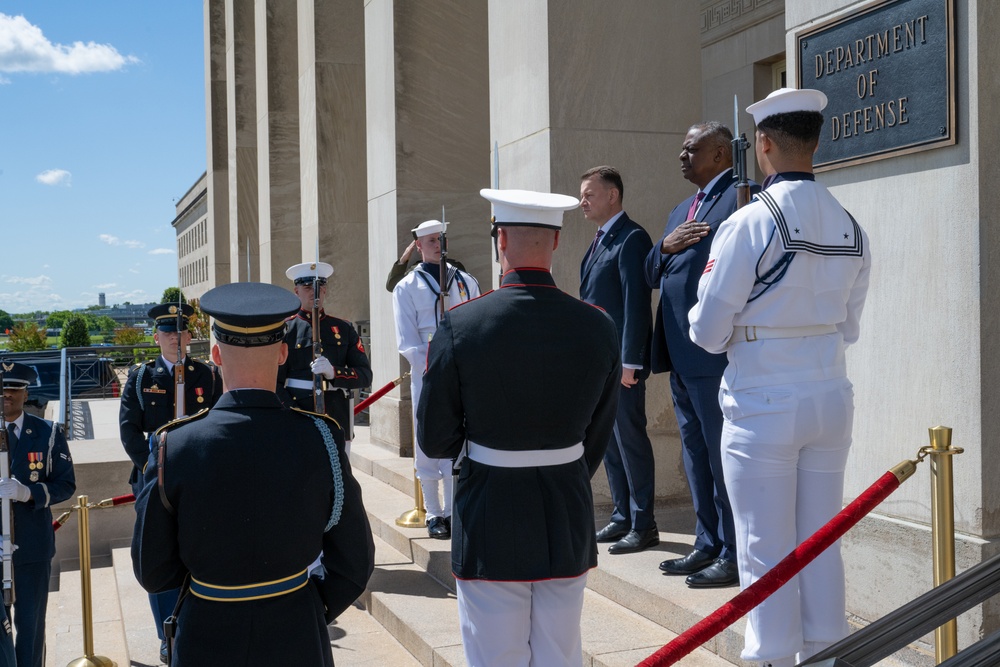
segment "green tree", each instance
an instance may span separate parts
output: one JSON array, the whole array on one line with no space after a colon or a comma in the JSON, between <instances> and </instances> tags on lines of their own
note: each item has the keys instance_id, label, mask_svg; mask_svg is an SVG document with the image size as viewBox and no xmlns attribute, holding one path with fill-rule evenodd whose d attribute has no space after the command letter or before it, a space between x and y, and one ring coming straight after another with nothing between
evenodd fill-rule
<instances>
[{"instance_id":1,"label":"green tree","mask_svg":"<svg viewBox=\"0 0 1000 667\"><path fill-rule=\"evenodd\" d=\"M61 311L55 311L49 314L45 322L45 327L52 329L60 329L64 327L66 323L73 315L72 311L66 310Z\"/></svg>"},{"instance_id":2,"label":"green tree","mask_svg":"<svg viewBox=\"0 0 1000 667\"><path fill-rule=\"evenodd\" d=\"M179 297L182 303L188 303L187 299L184 297L182 292L179 287L169 287L164 290L160 303L162 304L167 303L177 303Z\"/></svg>"},{"instance_id":3,"label":"green tree","mask_svg":"<svg viewBox=\"0 0 1000 667\"><path fill-rule=\"evenodd\" d=\"M191 299L190 304L194 310L192 317L188 321L188 329L194 339L208 339L210 335L209 318L200 308L200 304L198 299Z\"/></svg>"},{"instance_id":4,"label":"green tree","mask_svg":"<svg viewBox=\"0 0 1000 667\"><path fill-rule=\"evenodd\" d=\"M135 345L142 344L145 340L145 336L141 328L133 327L122 327L114 330L114 341L115 345Z\"/></svg>"},{"instance_id":5,"label":"green tree","mask_svg":"<svg viewBox=\"0 0 1000 667\"><path fill-rule=\"evenodd\" d=\"M59 343L59 347L88 347L91 343L87 323L85 318L78 314L73 314L66 322L61 333Z\"/></svg>"},{"instance_id":6,"label":"green tree","mask_svg":"<svg viewBox=\"0 0 1000 667\"><path fill-rule=\"evenodd\" d=\"M4 332L8 330L13 329L14 325L14 321L10 314L0 309L0 332Z\"/></svg>"},{"instance_id":7,"label":"green tree","mask_svg":"<svg viewBox=\"0 0 1000 667\"><path fill-rule=\"evenodd\" d=\"M7 350L14 352L41 350L46 348L46 340L45 331L34 322L19 322L15 324L11 331L8 341Z\"/></svg>"},{"instance_id":8,"label":"green tree","mask_svg":"<svg viewBox=\"0 0 1000 667\"><path fill-rule=\"evenodd\" d=\"M103 315L96 318L97 330L105 334L110 334L115 331L116 327L118 326L114 319L107 315Z\"/></svg>"}]
</instances>

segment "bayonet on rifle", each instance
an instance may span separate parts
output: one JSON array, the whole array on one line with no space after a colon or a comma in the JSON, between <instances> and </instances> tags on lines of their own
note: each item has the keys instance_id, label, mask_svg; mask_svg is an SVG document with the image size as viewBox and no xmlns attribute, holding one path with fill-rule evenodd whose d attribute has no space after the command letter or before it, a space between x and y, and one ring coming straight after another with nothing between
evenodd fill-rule
<instances>
[{"instance_id":1,"label":"bayonet on rifle","mask_svg":"<svg viewBox=\"0 0 1000 667\"><path fill-rule=\"evenodd\" d=\"M14 602L13 566L12 557L15 546L13 542L13 501L8 498L4 498L0 507L0 558L2 558L2 592L3 604L9 608ZM10 468L10 450L7 427L4 411L0 405L0 478L8 479L11 473ZM0 364L0 391L3 387L4 371Z\"/></svg>"},{"instance_id":2,"label":"bayonet on rifle","mask_svg":"<svg viewBox=\"0 0 1000 667\"><path fill-rule=\"evenodd\" d=\"M319 358L323 351L321 337L320 321L321 317L321 300L320 293L321 289L319 271L319 240L317 235L316 248L316 259L314 264L313 293L314 294L311 318L313 361ZM325 390L324 379L321 374L313 374L313 385L314 407L315 412L326 415L325 400Z\"/></svg>"},{"instance_id":3,"label":"bayonet on rifle","mask_svg":"<svg viewBox=\"0 0 1000 667\"><path fill-rule=\"evenodd\" d=\"M737 180L735 186L737 190L737 209L750 202L750 188L747 173L747 161L746 152L750 145L745 135L739 132L739 112L738 97L734 94L734 122L732 148L734 174Z\"/></svg>"},{"instance_id":4,"label":"bayonet on rifle","mask_svg":"<svg viewBox=\"0 0 1000 667\"><path fill-rule=\"evenodd\" d=\"M184 369L185 353L182 334L186 329L182 306L182 290L178 285L178 296L176 309L177 325L177 354L174 365L175 389L174 393L175 411L174 418L178 419L186 415L185 376Z\"/></svg>"}]
</instances>

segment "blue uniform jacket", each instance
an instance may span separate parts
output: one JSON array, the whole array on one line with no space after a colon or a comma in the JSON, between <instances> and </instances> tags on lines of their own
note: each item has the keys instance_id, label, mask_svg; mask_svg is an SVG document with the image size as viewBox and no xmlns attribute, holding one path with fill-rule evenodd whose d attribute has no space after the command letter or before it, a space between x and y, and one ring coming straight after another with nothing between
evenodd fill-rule
<instances>
[{"instance_id":1,"label":"blue uniform jacket","mask_svg":"<svg viewBox=\"0 0 1000 667\"><path fill-rule=\"evenodd\" d=\"M49 421L25 413L18 440L11 453L11 475L28 487L32 497L28 502L14 502L14 541L18 548L13 553L13 564L15 569L21 564L49 561L55 554L54 535L50 506L69 499L76 489L75 474L67 442L62 430Z\"/></svg>"}]
</instances>

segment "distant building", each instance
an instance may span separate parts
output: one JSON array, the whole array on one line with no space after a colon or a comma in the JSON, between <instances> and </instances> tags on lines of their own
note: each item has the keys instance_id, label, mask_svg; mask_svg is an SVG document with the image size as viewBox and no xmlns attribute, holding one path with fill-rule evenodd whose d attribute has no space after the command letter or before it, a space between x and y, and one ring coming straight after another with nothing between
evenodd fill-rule
<instances>
[{"instance_id":1,"label":"distant building","mask_svg":"<svg viewBox=\"0 0 1000 667\"><path fill-rule=\"evenodd\" d=\"M105 308L106 306L106 298L105 293L101 292L103 293L99 293L99 302L98 304L100 308Z\"/></svg>"},{"instance_id":2,"label":"distant building","mask_svg":"<svg viewBox=\"0 0 1000 667\"><path fill-rule=\"evenodd\" d=\"M209 257L210 247L208 235L207 208L207 181L204 173L199 179L176 204L176 218L170 223L175 229L180 280L180 287L187 299L198 298L212 287L209 277Z\"/></svg>"}]
</instances>

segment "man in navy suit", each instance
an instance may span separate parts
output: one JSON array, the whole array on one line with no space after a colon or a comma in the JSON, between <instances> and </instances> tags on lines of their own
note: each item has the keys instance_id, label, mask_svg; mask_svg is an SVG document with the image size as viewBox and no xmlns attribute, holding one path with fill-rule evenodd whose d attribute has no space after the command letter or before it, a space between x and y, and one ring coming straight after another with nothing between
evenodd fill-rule
<instances>
[{"instance_id":1,"label":"man in navy suit","mask_svg":"<svg viewBox=\"0 0 1000 667\"><path fill-rule=\"evenodd\" d=\"M0 360L3 373L3 407L10 453L10 477L0 479L0 499L12 501L15 549L12 556L14 593L13 618L17 635L15 644L16 664L22 667L42 667L44 655L45 621L52 558L55 554L54 532L50 507L71 497L76 487L74 470L67 442L60 428L49 421L27 414L23 410L29 387L38 379L35 370L27 365Z\"/></svg>"},{"instance_id":2,"label":"man in navy suit","mask_svg":"<svg viewBox=\"0 0 1000 667\"><path fill-rule=\"evenodd\" d=\"M656 313L652 349L652 373L670 371L671 391L683 447L683 460L696 516L696 538L692 552L682 558L663 561L659 568L668 575L687 575L686 583L693 588L730 586L739 583L736 565L734 521L724 481L721 453L722 414L719 402L720 381L727 362L725 354L709 354L690 340L688 312L696 304L698 280L705 269L716 228L736 210L735 176L732 170L732 132L719 122L705 122L690 127L679 155L683 177L698 187L698 192L679 204L669 215L663 237L645 259L646 280L651 288L660 287L660 302Z\"/></svg>"},{"instance_id":3,"label":"man in navy suit","mask_svg":"<svg viewBox=\"0 0 1000 667\"><path fill-rule=\"evenodd\" d=\"M645 397L645 380L650 371L651 291L643 275L643 262L653 246L648 233L624 212L622 206L624 188L620 173L612 166L599 166L589 170L581 176L581 205L585 218L597 225L597 234L581 264L580 296L583 301L601 307L615 322L621 347L622 371L618 408L612 436L604 460L614 507L609 524L597 532L597 542L615 542L608 548L611 554L633 553L659 544L659 536L654 517L654 456L646 430Z\"/></svg>"}]
</instances>

